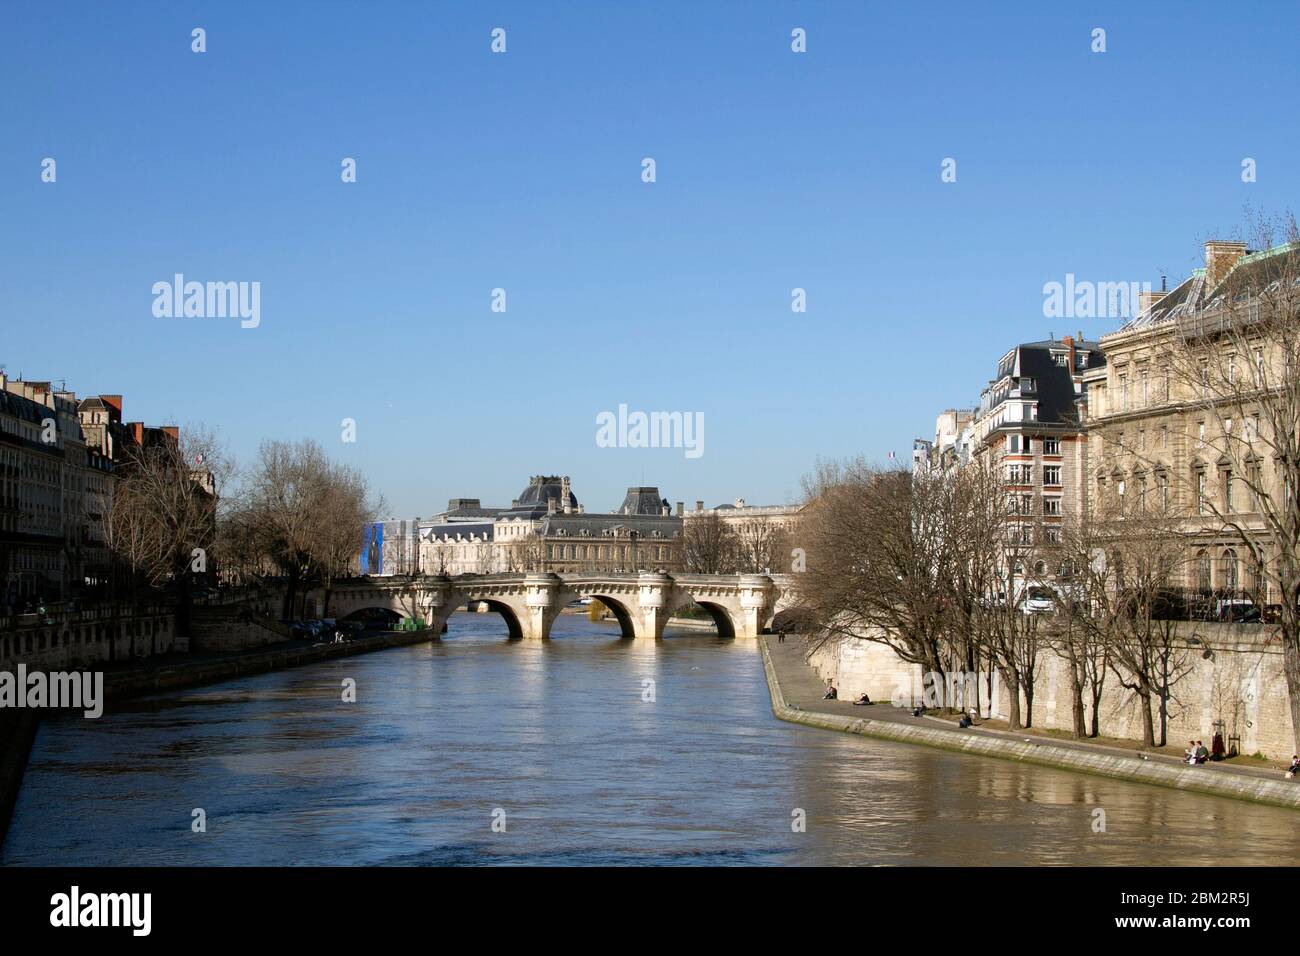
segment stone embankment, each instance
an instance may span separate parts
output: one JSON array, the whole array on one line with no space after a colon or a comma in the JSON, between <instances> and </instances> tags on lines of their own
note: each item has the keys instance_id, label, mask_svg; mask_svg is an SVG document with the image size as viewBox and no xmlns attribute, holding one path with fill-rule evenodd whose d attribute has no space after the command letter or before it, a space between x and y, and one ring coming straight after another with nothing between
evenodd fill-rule
<instances>
[{"instance_id":1,"label":"stone embankment","mask_svg":"<svg viewBox=\"0 0 1300 956\"><path fill-rule=\"evenodd\" d=\"M779 643L774 635L761 638L760 646L774 714L782 720L896 742L936 747L961 753L1012 760L1128 781L1174 788L1292 808L1300 808L1300 779L1288 780L1279 772L1230 767L1217 764L1190 766L1165 755L1148 754L1080 742L1035 740L1015 733L972 728L960 730L938 719L911 716L910 711L883 703L857 707L850 701L822 701L825 685L804 659L802 641L795 637Z\"/></svg>"}]
</instances>

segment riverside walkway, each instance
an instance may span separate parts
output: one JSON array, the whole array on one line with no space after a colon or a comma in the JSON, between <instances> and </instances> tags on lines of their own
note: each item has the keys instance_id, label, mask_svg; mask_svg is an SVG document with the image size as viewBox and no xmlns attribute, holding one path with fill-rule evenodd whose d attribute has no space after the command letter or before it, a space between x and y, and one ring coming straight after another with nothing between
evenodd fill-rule
<instances>
[{"instance_id":1,"label":"riverside walkway","mask_svg":"<svg viewBox=\"0 0 1300 956\"><path fill-rule=\"evenodd\" d=\"M863 706L844 700L821 700L827 686L804 657L804 641L796 636L780 642L775 634L761 638L774 713L781 719L868 736L1006 759L1020 760L1065 769L1249 800L1300 809L1300 779L1286 780L1282 771L1232 766L1214 762L1190 767L1177 757L1037 734L1033 730L1006 731L977 727L960 729L951 721L929 716L913 717L911 711L884 701Z\"/></svg>"}]
</instances>

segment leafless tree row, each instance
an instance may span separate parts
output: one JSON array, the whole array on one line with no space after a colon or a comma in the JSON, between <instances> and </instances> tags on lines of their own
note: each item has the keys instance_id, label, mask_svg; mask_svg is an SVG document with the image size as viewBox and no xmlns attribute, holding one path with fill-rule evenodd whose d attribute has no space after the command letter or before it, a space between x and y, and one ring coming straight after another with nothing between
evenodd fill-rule
<instances>
[{"instance_id":1,"label":"leafless tree row","mask_svg":"<svg viewBox=\"0 0 1300 956\"><path fill-rule=\"evenodd\" d=\"M356 469L330 462L317 442L264 442L250 468L240 475L213 432L198 426L182 430L179 438L130 447L116 471L112 511L108 520L109 544L133 594L170 587L178 588L184 610L195 582L214 583L217 572L225 582L248 584L274 577L285 580L284 614L289 617L297 597L306 586L323 585L327 596L333 579L348 574L359 548L365 524L373 520L380 506L372 500L365 478Z\"/></svg>"},{"instance_id":2,"label":"leafless tree row","mask_svg":"<svg viewBox=\"0 0 1300 956\"><path fill-rule=\"evenodd\" d=\"M1044 534L1040 516L1024 514L1008 491L998 462L981 459L954 473L918 473L878 468L859 460L821 465L806 483L809 501L798 541L807 551L806 570L795 578L800 603L816 619L823 640L868 640L886 645L902 660L938 675L945 686L953 673L997 675L1006 693L1008 723L1014 728L1032 726L1042 655L1051 649L1070 665L1074 733L1081 737L1099 733L1097 715L1108 674L1135 695L1144 714L1144 739L1156 743L1151 714L1159 713L1162 738L1174 686L1189 668L1164 604L1183 562L1186 548L1176 528L1162 516L1129 525L1130 534L1116 538L1109 522L1060 524L1051 535ZM1030 613L1025 600L1037 591L1051 596L1053 614ZM987 682L966 708L988 702Z\"/></svg>"},{"instance_id":3,"label":"leafless tree row","mask_svg":"<svg viewBox=\"0 0 1300 956\"><path fill-rule=\"evenodd\" d=\"M790 566L790 537L776 521L763 516L747 516L744 520L733 522L724 521L715 511L685 520L682 536L683 562L687 572L707 574L785 572Z\"/></svg>"}]
</instances>

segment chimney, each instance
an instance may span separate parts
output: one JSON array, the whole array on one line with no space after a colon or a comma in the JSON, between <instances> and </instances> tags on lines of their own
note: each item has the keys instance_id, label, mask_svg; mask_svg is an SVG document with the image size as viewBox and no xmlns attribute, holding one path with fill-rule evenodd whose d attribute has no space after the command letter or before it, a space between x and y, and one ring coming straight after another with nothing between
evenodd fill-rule
<instances>
[{"instance_id":1,"label":"chimney","mask_svg":"<svg viewBox=\"0 0 1300 956\"><path fill-rule=\"evenodd\" d=\"M661 516L669 516L670 510L668 506L664 505L661 509Z\"/></svg>"},{"instance_id":2,"label":"chimney","mask_svg":"<svg viewBox=\"0 0 1300 956\"><path fill-rule=\"evenodd\" d=\"M547 498L547 514L555 514L557 510L557 499L553 496Z\"/></svg>"},{"instance_id":3,"label":"chimney","mask_svg":"<svg viewBox=\"0 0 1300 956\"><path fill-rule=\"evenodd\" d=\"M1138 314L1142 314L1147 312L1162 299L1168 294L1163 288L1161 291L1145 290L1139 292L1138 309Z\"/></svg>"},{"instance_id":4,"label":"chimney","mask_svg":"<svg viewBox=\"0 0 1300 956\"><path fill-rule=\"evenodd\" d=\"M115 415L110 414L110 420L116 421L120 422L123 409L123 397L120 395L100 395L101 400L115 412Z\"/></svg>"},{"instance_id":5,"label":"chimney","mask_svg":"<svg viewBox=\"0 0 1300 956\"><path fill-rule=\"evenodd\" d=\"M585 514L585 507L583 504L579 503L577 507L577 513L580 515Z\"/></svg>"},{"instance_id":6,"label":"chimney","mask_svg":"<svg viewBox=\"0 0 1300 956\"><path fill-rule=\"evenodd\" d=\"M1247 249L1245 242L1217 240L1210 240L1204 243L1205 253L1205 273L1207 290L1213 290L1226 276L1239 259L1246 255Z\"/></svg>"},{"instance_id":7,"label":"chimney","mask_svg":"<svg viewBox=\"0 0 1300 956\"><path fill-rule=\"evenodd\" d=\"M704 504L703 500L697 500L695 504L695 512L702 512L704 509Z\"/></svg>"},{"instance_id":8,"label":"chimney","mask_svg":"<svg viewBox=\"0 0 1300 956\"><path fill-rule=\"evenodd\" d=\"M684 502L678 501L676 504L676 513L677 517L684 517Z\"/></svg>"}]
</instances>

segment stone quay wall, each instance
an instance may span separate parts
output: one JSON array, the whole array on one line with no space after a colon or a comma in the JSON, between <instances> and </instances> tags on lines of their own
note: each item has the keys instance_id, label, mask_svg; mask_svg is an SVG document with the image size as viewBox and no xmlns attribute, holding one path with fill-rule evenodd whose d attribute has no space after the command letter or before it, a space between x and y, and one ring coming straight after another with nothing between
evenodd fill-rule
<instances>
[{"instance_id":1,"label":"stone quay wall","mask_svg":"<svg viewBox=\"0 0 1300 956\"><path fill-rule=\"evenodd\" d=\"M0 669L10 669L21 660L32 670L57 671L104 663L129 661L134 659L188 650L188 639L175 635L175 611L165 606L159 605L134 609L113 608L104 606L72 611L64 610L0 618Z\"/></svg>"},{"instance_id":2,"label":"stone quay wall","mask_svg":"<svg viewBox=\"0 0 1300 956\"><path fill-rule=\"evenodd\" d=\"M1240 753L1285 760L1296 752L1280 643L1273 628L1266 625L1183 622L1178 625L1178 647L1171 661L1171 673L1182 674L1171 688L1168 739L1171 747L1183 748L1188 739L1200 739L1209 747L1218 722L1222 720L1225 744L1235 743ZM862 639L823 643L808 659L821 678L834 681L841 699L854 699L866 691L874 701L890 702L902 687L910 694L921 685L921 667L904 662L885 644ZM1045 729L1073 730L1068 661L1049 648L1040 652L1036 674L1033 725ZM1141 740L1140 699L1121 686L1115 673L1105 674L1099 724L1103 736ZM1007 689L1001 686L992 710L982 707L983 715L1006 719L1010 709ZM1085 716L1091 722L1090 694L1085 690ZM1153 723L1159 735L1157 703L1153 707ZM1022 720L1027 709L1021 692Z\"/></svg>"}]
</instances>

